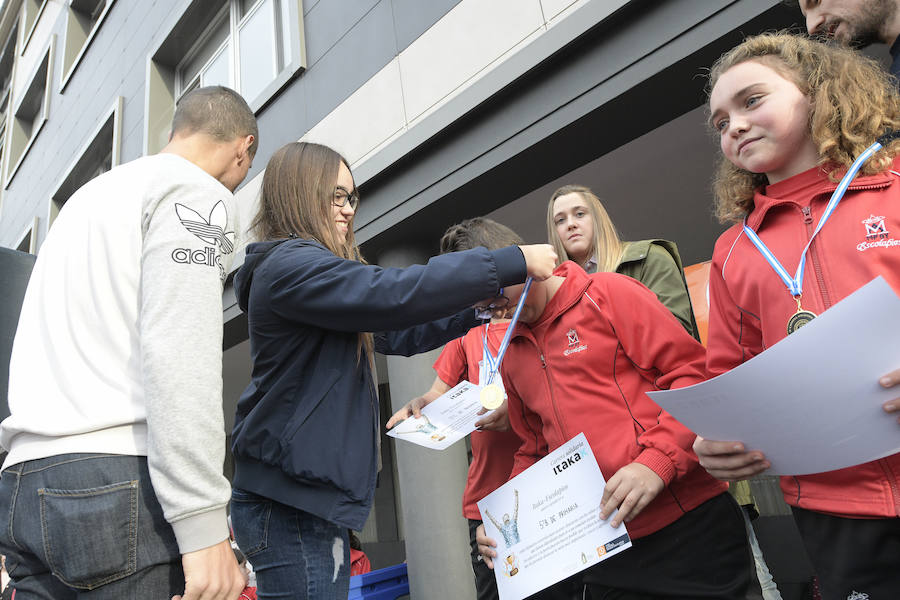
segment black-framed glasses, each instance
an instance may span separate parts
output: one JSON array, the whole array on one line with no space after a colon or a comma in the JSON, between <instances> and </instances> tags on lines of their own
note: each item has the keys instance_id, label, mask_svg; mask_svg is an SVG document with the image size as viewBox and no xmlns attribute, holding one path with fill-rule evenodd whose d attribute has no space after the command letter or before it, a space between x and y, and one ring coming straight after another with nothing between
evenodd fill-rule
<instances>
[{"instance_id":1,"label":"black-framed glasses","mask_svg":"<svg viewBox=\"0 0 900 600\"><path fill-rule=\"evenodd\" d=\"M334 190L332 202L335 207L344 207L349 202L350 207L354 210L358 207L359 201L359 195L357 190L355 188L352 192L341 186L336 186Z\"/></svg>"},{"instance_id":2,"label":"black-framed glasses","mask_svg":"<svg viewBox=\"0 0 900 600\"><path fill-rule=\"evenodd\" d=\"M492 299L490 303L475 305L474 308L476 312L476 318L485 319L489 319L495 316L498 312L507 308L510 304L510 299L503 295L503 289L501 288L498 293L498 297Z\"/></svg>"}]
</instances>

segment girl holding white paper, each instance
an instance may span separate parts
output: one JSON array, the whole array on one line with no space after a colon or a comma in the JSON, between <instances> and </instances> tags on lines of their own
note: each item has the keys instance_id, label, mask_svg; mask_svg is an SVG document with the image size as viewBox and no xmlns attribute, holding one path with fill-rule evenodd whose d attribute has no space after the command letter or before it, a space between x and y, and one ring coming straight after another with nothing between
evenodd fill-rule
<instances>
[{"instance_id":1,"label":"girl holding white paper","mask_svg":"<svg viewBox=\"0 0 900 600\"><path fill-rule=\"evenodd\" d=\"M709 370L713 376L725 372L766 349L878 275L883 276L896 292L900 289L900 141L889 133L900 131L900 99L895 84L876 63L850 50L783 33L754 36L721 57L710 71L710 123L719 134L723 158L716 181L717 210L721 221L735 224L716 241L710 277ZM900 454L829 473L782 478L781 485L821 583L824 598L896 597L900 585ZM740 480L769 468L763 452L746 452L740 443L698 439L694 447L706 471L723 480ZM871 383L891 387L900 381L900 370ZM900 402L895 400L884 405L885 412L900 411ZM816 365L801 365L797 373L807 373Z\"/></svg>"}]
</instances>

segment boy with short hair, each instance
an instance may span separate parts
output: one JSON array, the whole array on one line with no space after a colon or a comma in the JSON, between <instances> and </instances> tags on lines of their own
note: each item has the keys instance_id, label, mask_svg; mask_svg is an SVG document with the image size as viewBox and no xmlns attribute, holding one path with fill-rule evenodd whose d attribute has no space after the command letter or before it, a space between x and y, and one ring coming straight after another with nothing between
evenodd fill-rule
<instances>
[{"instance_id":1,"label":"boy with short hair","mask_svg":"<svg viewBox=\"0 0 900 600\"><path fill-rule=\"evenodd\" d=\"M10 360L9 415L0 426L0 444L8 450L0 483L1 504L0 549L11 565L12 587L21 598L75 599L84 589L109 598L141 597L232 600L242 588L242 577L228 542L226 511L231 486L222 471L225 449L222 400L222 293L235 253L235 232L240 232L234 190L245 179L258 147L258 129L254 113L237 91L211 85L186 93L176 105L170 140L161 152L116 167L85 184L70 197L43 243L24 298ZM83 548L99 549L87 561L82 556Z\"/></svg>"},{"instance_id":2,"label":"boy with short hair","mask_svg":"<svg viewBox=\"0 0 900 600\"><path fill-rule=\"evenodd\" d=\"M482 522L476 502L508 480L515 452L520 443L518 437L509 430L503 405L479 422L483 429L470 435L472 456L462 501L462 510L469 523L472 564L478 600L495 600L499 597L493 571L485 565L475 543L475 531ZM387 424L388 429L410 416L419 417L422 408L465 379L478 384L484 368L485 352L496 354L509 320L504 318L492 318L490 323L472 329L464 336L447 343L434 365L437 375L429 391L410 402L394 414ZM481 246L494 250L525 243L513 230L491 219L476 217L450 227L441 238L441 253L463 251ZM500 315L504 307L500 306L497 311ZM502 303L495 299L494 305Z\"/></svg>"},{"instance_id":3,"label":"boy with short hair","mask_svg":"<svg viewBox=\"0 0 900 600\"><path fill-rule=\"evenodd\" d=\"M583 572L583 579L594 597L641 598L646 597L743 598L751 578L748 544L740 508L726 492L727 487L702 470L691 448L695 435L657 406L644 392L686 386L705 380L705 351L645 286L630 278L612 273L587 274L573 262L565 262L545 281L533 283L500 371L508 394L509 423L522 441L510 477L514 477L579 433L583 431L607 480L599 518L612 518L613 527L627 521L634 547ZM478 532L479 548L487 559L496 556L494 540L485 537L483 527ZM518 301L523 285L505 289L511 302Z\"/></svg>"}]
</instances>

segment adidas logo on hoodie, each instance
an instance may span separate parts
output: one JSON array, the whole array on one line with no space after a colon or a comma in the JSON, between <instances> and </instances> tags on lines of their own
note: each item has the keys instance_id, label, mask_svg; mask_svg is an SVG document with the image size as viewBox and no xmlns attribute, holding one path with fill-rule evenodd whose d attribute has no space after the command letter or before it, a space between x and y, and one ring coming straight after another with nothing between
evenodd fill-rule
<instances>
[{"instance_id":1,"label":"adidas logo on hoodie","mask_svg":"<svg viewBox=\"0 0 900 600\"><path fill-rule=\"evenodd\" d=\"M208 219L196 211L182 204L176 203L175 208L179 220L186 229L208 245L202 249L176 248L171 255L173 261L179 264L191 264L218 267L223 282L226 275L220 260L220 254L230 254L234 249L234 231L224 231L228 223L227 211L224 202L220 200L212 207Z\"/></svg>"}]
</instances>

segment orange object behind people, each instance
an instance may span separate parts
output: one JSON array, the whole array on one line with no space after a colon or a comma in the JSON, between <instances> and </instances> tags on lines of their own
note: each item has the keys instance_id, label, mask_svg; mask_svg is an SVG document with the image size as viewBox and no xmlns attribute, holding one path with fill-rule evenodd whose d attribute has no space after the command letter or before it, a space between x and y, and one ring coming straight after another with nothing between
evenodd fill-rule
<instances>
[{"instance_id":1,"label":"orange object behind people","mask_svg":"<svg viewBox=\"0 0 900 600\"><path fill-rule=\"evenodd\" d=\"M708 286L711 260L687 266L684 269L685 277L701 343L705 346L707 341L709 313Z\"/></svg>"}]
</instances>

